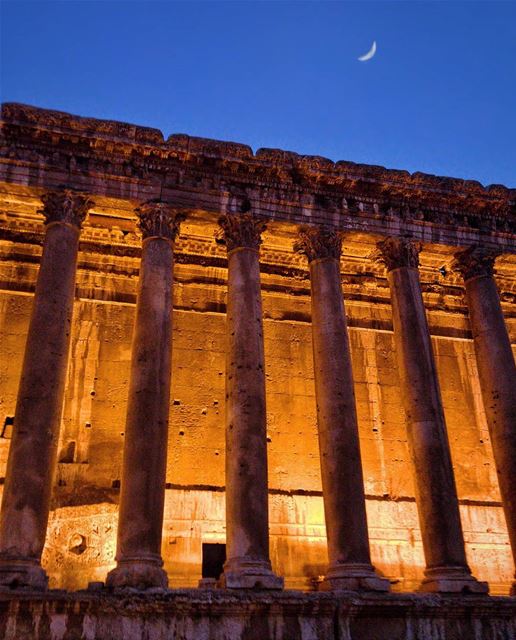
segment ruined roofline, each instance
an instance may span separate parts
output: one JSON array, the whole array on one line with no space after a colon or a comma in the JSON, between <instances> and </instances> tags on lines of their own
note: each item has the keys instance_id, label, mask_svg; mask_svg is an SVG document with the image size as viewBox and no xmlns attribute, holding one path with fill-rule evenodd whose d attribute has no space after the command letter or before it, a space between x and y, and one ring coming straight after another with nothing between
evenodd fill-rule
<instances>
[{"instance_id":1,"label":"ruined roofline","mask_svg":"<svg viewBox=\"0 0 516 640\"><path fill-rule=\"evenodd\" d=\"M349 161L333 161L324 157L298 154L294 152L260 147L254 154L251 147L244 144L178 134L172 134L165 140L162 132L157 129L116 121L91 118L73 115L65 112L45 109L13 102L1 104L1 125L27 126L67 135L74 134L90 138L138 146L158 148L164 152L172 152L232 162L240 162L265 168L272 167L288 174L298 171L309 178L318 175L325 181L330 179L374 183L384 183L388 186L406 189L420 195L424 193L481 199L503 201L510 207L516 206L516 190L497 184L485 187L478 181L431 175L420 172L411 173L405 170L389 169L375 165L360 164Z\"/></svg>"}]
</instances>

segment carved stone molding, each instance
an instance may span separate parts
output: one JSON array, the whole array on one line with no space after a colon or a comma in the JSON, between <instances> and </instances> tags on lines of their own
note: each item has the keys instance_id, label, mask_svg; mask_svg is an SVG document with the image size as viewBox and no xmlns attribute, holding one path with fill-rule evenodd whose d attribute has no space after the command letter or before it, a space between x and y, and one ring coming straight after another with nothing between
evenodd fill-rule
<instances>
[{"instance_id":1,"label":"carved stone molding","mask_svg":"<svg viewBox=\"0 0 516 640\"><path fill-rule=\"evenodd\" d=\"M197 208L200 199L209 211L220 213L220 203L230 194L230 205L242 213L247 213L250 197L255 212L275 211L275 220L302 224L306 222L305 211L309 207L317 218L331 224L335 213L341 215L341 228L355 229L359 218L361 229L387 236L401 231L425 237L429 224L441 231L436 236L446 245L475 244L482 238L496 246L497 234L515 235L516 227L516 190L499 185L484 187L477 182L408 172L296 154L275 149L261 149L254 153L247 145L173 134L166 141L158 130L118 122L77 117L70 114L5 102L2 106L1 123L5 133L6 159L2 172L8 182L23 185L26 170L38 171L35 186L54 184L64 172L75 188L108 197L123 197L130 192L134 198L145 199L149 183L162 183L163 190L172 189L185 207ZM502 241L514 252L515 239L505 237ZM104 178L101 184L97 177L100 173Z\"/></svg>"},{"instance_id":2,"label":"carved stone molding","mask_svg":"<svg viewBox=\"0 0 516 640\"><path fill-rule=\"evenodd\" d=\"M423 243L406 238L389 237L384 240L377 243L378 251L374 257L378 261L384 264L388 271L402 267L415 268L419 268L419 254L422 248Z\"/></svg>"},{"instance_id":3,"label":"carved stone molding","mask_svg":"<svg viewBox=\"0 0 516 640\"><path fill-rule=\"evenodd\" d=\"M452 264L452 269L459 272L463 276L464 280L468 280L474 277L483 276L493 276L495 259L499 256L501 252L491 249L487 249L477 246L473 246L463 251L456 253L454 262Z\"/></svg>"},{"instance_id":4,"label":"carved stone molding","mask_svg":"<svg viewBox=\"0 0 516 640\"><path fill-rule=\"evenodd\" d=\"M180 229L180 224L186 217L184 213L178 211L165 202L155 201L148 201L135 210L139 219L138 226L142 232L143 239L154 237L167 239L174 243Z\"/></svg>"},{"instance_id":5,"label":"carved stone molding","mask_svg":"<svg viewBox=\"0 0 516 640\"><path fill-rule=\"evenodd\" d=\"M45 224L49 224L55 222L64 222L75 226L80 229L89 209L93 206L93 201L84 194L68 189L63 190L49 191L42 196L43 207L39 212L43 214L45 218Z\"/></svg>"},{"instance_id":6,"label":"carved stone molding","mask_svg":"<svg viewBox=\"0 0 516 640\"><path fill-rule=\"evenodd\" d=\"M261 238L261 234L266 228L266 221L262 218L253 216L249 214L243 214L241 215L224 215L219 218L218 222L220 226L220 230L216 234L218 238L224 241L229 252L237 248L249 248L257 250L262 242Z\"/></svg>"},{"instance_id":7,"label":"carved stone molding","mask_svg":"<svg viewBox=\"0 0 516 640\"><path fill-rule=\"evenodd\" d=\"M340 260L343 234L327 226L302 226L299 230L299 238L294 245L294 251L305 254L310 262L317 259L330 258Z\"/></svg>"}]
</instances>

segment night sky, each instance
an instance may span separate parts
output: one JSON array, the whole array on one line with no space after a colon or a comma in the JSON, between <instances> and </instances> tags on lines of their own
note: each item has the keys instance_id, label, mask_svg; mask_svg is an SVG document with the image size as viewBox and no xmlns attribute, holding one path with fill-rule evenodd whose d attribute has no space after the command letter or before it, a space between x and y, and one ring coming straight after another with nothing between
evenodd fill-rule
<instances>
[{"instance_id":1,"label":"night sky","mask_svg":"<svg viewBox=\"0 0 516 640\"><path fill-rule=\"evenodd\" d=\"M302 1L220 2L96 1L31 2L4 0L1 5L1 98L93 117L113 119L160 128L166 136L174 132L244 142L256 148L274 147L323 156L416 171L476 179L485 184L502 183L516 188L516 2L348 2ZM357 61L377 40L377 54L368 62Z\"/></svg>"}]
</instances>

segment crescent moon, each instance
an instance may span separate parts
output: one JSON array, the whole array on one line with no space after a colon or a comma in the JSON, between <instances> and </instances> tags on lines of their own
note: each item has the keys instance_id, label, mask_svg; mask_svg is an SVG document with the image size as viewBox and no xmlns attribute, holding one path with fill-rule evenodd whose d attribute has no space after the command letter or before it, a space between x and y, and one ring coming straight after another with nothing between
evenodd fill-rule
<instances>
[{"instance_id":1,"label":"crescent moon","mask_svg":"<svg viewBox=\"0 0 516 640\"><path fill-rule=\"evenodd\" d=\"M373 41L373 43L371 49L364 55L359 57L358 60L361 61L367 61L371 59L375 55L377 46L376 45L376 41Z\"/></svg>"}]
</instances>

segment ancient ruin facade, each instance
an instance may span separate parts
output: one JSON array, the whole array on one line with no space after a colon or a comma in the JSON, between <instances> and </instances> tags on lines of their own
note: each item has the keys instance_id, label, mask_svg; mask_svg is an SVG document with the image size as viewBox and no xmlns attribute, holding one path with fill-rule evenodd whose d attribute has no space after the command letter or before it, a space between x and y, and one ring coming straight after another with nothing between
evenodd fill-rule
<instances>
[{"instance_id":1,"label":"ancient ruin facade","mask_svg":"<svg viewBox=\"0 0 516 640\"><path fill-rule=\"evenodd\" d=\"M2 108L0 175L0 391L2 506L0 528L0 579L7 603L45 589L84 590L89 603L125 589L200 589L190 596L198 605L213 597L227 613L226 594L285 604L285 591L298 590L285 605L298 620L301 609L330 622L302 638L335 638L336 593L347 592L392 606L415 592L461 595L485 622L495 620L508 632L516 607L514 599L487 597L515 593L516 515L516 189L330 160L174 134L165 141L159 130L6 103ZM460 619L455 599L443 617Z\"/></svg>"}]
</instances>

